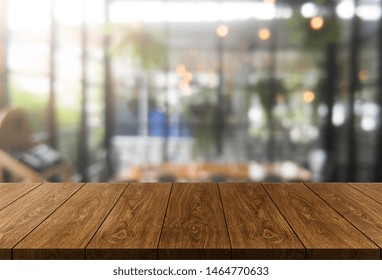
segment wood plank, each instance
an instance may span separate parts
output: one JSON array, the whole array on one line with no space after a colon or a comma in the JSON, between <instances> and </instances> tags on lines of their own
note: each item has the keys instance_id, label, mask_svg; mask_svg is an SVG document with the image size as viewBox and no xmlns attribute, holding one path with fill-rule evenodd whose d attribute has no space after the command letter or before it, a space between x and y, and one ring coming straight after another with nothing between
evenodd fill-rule
<instances>
[{"instance_id":1,"label":"wood plank","mask_svg":"<svg viewBox=\"0 0 382 280\"><path fill-rule=\"evenodd\" d=\"M13 249L13 255L14 259L85 259L85 248L115 204L128 184L104 183L89 183L84 186L73 196L38 227L32 232Z\"/></svg>"},{"instance_id":2,"label":"wood plank","mask_svg":"<svg viewBox=\"0 0 382 280\"><path fill-rule=\"evenodd\" d=\"M157 249L171 189L171 183L132 183L129 186L89 244L86 249L86 259L157 259Z\"/></svg>"},{"instance_id":3,"label":"wood plank","mask_svg":"<svg viewBox=\"0 0 382 280\"><path fill-rule=\"evenodd\" d=\"M83 184L68 183L60 184L45 183L39 186L0 211L0 259L12 259L12 248L21 240L42 222L80 188ZM31 188L32 184L25 184Z\"/></svg>"},{"instance_id":4,"label":"wood plank","mask_svg":"<svg viewBox=\"0 0 382 280\"><path fill-rule=\"evenodd\" d=\"M227 230L219 193L218 187L216 183L175 183L172 188L165 220L159 245L158 254L159 259L231 259L231 249Z\"/></svg>"},{"instance_id":5,"label":"wood plank","mask_svg":"<svg viewBox=\"0 0 382 280\"><path fill-rule=\"evenodd\" d=\"M312 191L302 183L281 183L277 184L269 183L262 184L306 248L306 259L380 259L380 251L378 247L328 205Z\"/></svg>"},{"instance_id":6,"label":"wood plank","mask_svg":"<svg viewBox=\"0 0 382 280\"><path fill-rule=\"evenodd\" d=\"M41 184L39 183L0 183L0 210L4 208L19 198L35 188Z\"/></svg>"},{"instance_id":7,"label":"wood plank","mask_svg":"<svg viewBox=\"0 0 382 280\"><path fill-rule=\"evenodd\" d=\"M219 183L219 188L221 193L222 201L232 247L232 259L305 259L305 248L302 244L263 188L260 183Z\"/></svg>"},{"instance_id":8,"label":"wood plank","mask_svg":"<svg viewBox=\"0 0 382 280\"><path fill-rule=\"evenodd\" d=\"M379 202L380 203L382 203L382 183L350 183L350 185L362 192L373 199Z\"/></svg>"},{"instance_id":9,"label":"wood plank","mask_svg":"<svg viewBox=\"0 0 382 280\"><path fill-rule=\"evenodd\" d=\"M375 201L358 190L345 183L307 183L308 187L310 188L346 219L350 222L381 248L382 246L382 204Z\"/></svg>"}]
</instances>

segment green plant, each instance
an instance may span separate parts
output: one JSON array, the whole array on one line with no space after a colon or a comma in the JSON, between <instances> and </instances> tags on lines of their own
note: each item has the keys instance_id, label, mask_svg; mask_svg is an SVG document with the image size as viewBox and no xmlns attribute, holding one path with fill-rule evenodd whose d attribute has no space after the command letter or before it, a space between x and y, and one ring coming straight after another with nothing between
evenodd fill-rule
<instances>
[{"instance_id":1,"label":"green plant","mask_svg":"<svg viewBox=\"0 0 382 280\"><path fill-rule=\"evenodd\" d=\"M296 44L301 42L305 50L310 50L317 51L324 50L328 43L334 42L338 42L341 37L341 31L342 25L338 20L334 19L325 19L325 23L321 29L315 30L310 27L310 19L304 18L300 16L292 17L290 24L293 30L292 35L292 39Z\"/></svg>"},{"instance_id":2,"label":"green plant","mask_svg":"<svg viewBox=\"0 0 382 280\"><path fill-rule=\"evenodd\" d=\"M42 132L47 130L47 115L48 97L41 96L37 96L32 93L18 88L17 85L13 84L11 92L12 100L12 107L20 107L26 109L30 117L33 132ZM59 128L63 129L76 127L79 121L80 113L79 109L72 106L57 106L57 119L59 123Z\"/></svg>"},{"instance_id":3,"label":"green plant","mask_svg":"<svg viewBox=\"0 0 382 280\"><path fill-rule=\"evenodd\" d=\"M135 61L145 70L160 69L167 63L168 57L168 48L164 41L165 41L161 35L150 31L141 26L137 27L123 27L121 39L118 41L111 47L110 52L112 56L117 57L127 52L131 57Z\"/></svg>"},{"instance_id":4,"label":"green plant","mask_svg":"<svg viewBox=\"0 0 382 280\"><path fill-rule=\"evenodd\" d=\"M265 110L267 119L269 120L271 116L273 107L275 102L276 95L281 95L285 98L287 98L287 93L288 93L283 81L280 79L274 79L274 87L275 91L272 99L270 95L269 87L270 83L269 79L261 79L255 84L249 84L246 88L247 104L250 104L250 97L255 94L259 96L260 101L261 105Z\"/></svg>"},{"instance_id":5,"label":"green plant","mask_svg":"<svg viewBox=\"0 0 382 280\"><path fill-rule=\"evenodd\" d=\"M35 94L19 89L16 85L12 85L11 96L12 107L19 107L24 108L28 112L33 132L41 132L46 130L46 125L45 120L46 122L47 102L47 98L41 97L36 98Z\"/></svg>"},{"instance_id":6,"label":"green plant","mask_svg":"<svg viewBox=\"0 0 382 280\"><path fill-rule=\"evenodd\" d=\"M326 10L326 16L322 16L324 21L322 28L315 29L311 27L311 18L305 18L297 11L295 11L295 15L287 22L292 31L291 33L292 41L297 44L301 44L304 51L310 52L316 61L317 69L319 69L320 73L316 83L311 89L316 93L317 93L313 102L313 117L316 121L318 118L317 108L320 103L324 102L323 94L326 81L326 71L327 71L324 59L322 55L326 53L327 47L331 44L337 44L341 41L342 37L343 24L337 17L335 13L335 1L318 0L312 2L317 6L319 11Z\"/></svg>"},{"instance_id":7,"label":"green plant","mask_svg":"<svg viewBox=\"0 0 382 280\"><path fill-rule=\"evenodd\" d=\"M145 90L143 93L140 92L134 96L129 100L129 104L133 104L133 107L139 108L138 112L142 112L139 115L141 125L140 130L142 134L146 134L147 131L143 124L147 121L151 102L150 99L151 94L150 90L154 87L150 87L151 81L151 71L155 69L159 69L163 70L168 61L168 47L160 33L155 33L146 29L142 26L127 27L123 26L121 39L109 50L113 57L119 57L124 54L128 54L137 67L145 71L145 75L141 75L137 76L143 83ZM143 100L146 106L143 106L139 100Z\"/></svg>"}]
</instances>

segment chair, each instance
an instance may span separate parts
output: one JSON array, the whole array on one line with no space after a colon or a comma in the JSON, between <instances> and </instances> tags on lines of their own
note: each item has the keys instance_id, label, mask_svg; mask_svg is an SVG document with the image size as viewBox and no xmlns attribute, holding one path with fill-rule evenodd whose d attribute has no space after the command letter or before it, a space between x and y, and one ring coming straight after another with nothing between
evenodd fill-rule
<instances>
[{"instance_id":1,"label":"chair","mask_svg":"<svg viewBox=\"0 0 382 280\"><path fill-rule=\"evenodd\" d=\"M11 109L3 109L0 113L0 182L5 181L4 174L9 174L11 182L20 179L29 182L36 182L49 181L54 178L60 177L60 181L70 181L71 177L71 165L65 162L58 152L47 146L33 141L32 136L32 130L27 113L23 109L17 108Z\"/></svg>"}]
</instances>

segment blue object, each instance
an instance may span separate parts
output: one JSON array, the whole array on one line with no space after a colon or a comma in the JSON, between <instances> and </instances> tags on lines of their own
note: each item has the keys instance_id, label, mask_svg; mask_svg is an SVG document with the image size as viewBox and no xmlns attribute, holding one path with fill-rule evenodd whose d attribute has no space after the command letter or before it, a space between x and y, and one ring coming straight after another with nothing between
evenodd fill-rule
<instances>
[{"instance_id":1,"label":"blue object","mask_svg":"<svg viewBox=\"0 0 382 280\"><path fill-rule=\"evenodd\" d=\"M164 112L156 111L151 111L149 114L149 134L150 136L154 136L165 137L166 135L166 128L165 130L166 124L166 115Z\"/></svg>"},{"instance_id":2,"label":"blue object","mask_svg":"<svg viewBox=\"0 0 382 280\"><path fill-rule=\"evenodd\" d=\"M166 113L159 111L154 110L149 113L149 135L152 136L162 137L166 137ZM169 122L168 133L167 132L168 137L190 137L191 134L189 129L186 125L183 120L175 121L174 120Z\"/></svg>"}]
</instances>

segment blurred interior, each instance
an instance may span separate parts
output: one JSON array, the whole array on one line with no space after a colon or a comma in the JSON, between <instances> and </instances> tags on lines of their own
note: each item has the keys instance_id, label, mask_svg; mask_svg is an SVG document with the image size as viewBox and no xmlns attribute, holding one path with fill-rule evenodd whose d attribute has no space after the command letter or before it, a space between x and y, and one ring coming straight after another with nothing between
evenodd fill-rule
<instances>
[{"instance_id":1,"label":"blurred interior","mask_svg":"<svg viewBox=\"0 0 382 280\"><path fill-rule=\"evenodd\" d=\"M71 181L382 181L382 126L380 110L382 103L382 0L304 0L190 1L70 0L0 0L0 105L3 110L19 108L26 112L33 143L44 143L60 155L59 161L71 164ZM23 180L22 176L12 176L3 159L2 181ZM0 147L8 154L29 165L16 148ZM10 134L2 132L1 138L9 138ZM53 181L61 178L49 177Z\"/></svg>"}]
</instances>

